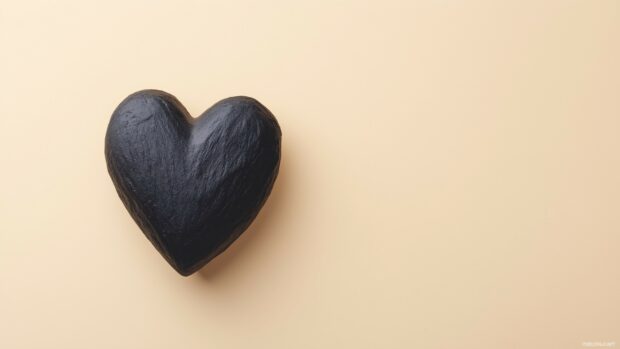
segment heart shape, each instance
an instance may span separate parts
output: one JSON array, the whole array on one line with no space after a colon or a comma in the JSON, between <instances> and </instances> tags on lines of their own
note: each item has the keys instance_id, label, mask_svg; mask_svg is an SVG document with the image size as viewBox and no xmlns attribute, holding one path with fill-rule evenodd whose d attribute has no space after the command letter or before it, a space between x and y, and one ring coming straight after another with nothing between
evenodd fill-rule
<instances>
[{"instance_id":1,"label":"heart shape","mask_svg":"<svg viewBox=\"0 0 620 349\"><path fill-rule=\"evenodd\" d=\"M241 235L253 221L269 195L277 176L280 161L281 131L276 119L267 108L254 99L247 97L232 97L220 101L194 119L173 95L157 90L143 90L130 95L113 112L105 137L105 153L108 170L119 196L132 217L149 240L174 269L183 276L192 274L222 252Z\"/></svg>"}]
</instances>

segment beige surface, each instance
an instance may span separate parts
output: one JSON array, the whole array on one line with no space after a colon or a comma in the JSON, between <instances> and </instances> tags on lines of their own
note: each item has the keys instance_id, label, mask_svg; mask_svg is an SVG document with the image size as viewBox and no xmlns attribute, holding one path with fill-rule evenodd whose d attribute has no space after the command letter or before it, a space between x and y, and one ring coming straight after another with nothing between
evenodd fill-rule
<instances>
[{"instance_id":1,"label":"beige surface","mask_svg":"<svg viewBox=\"0 0 620 349\"><path fill-rule=\"evenodd\" d=\"M3 1L0 7L0 165L0 348L582 348L584 341L620 342L620 5L617 1L500 2L430 1L414 5L410 1L290 2L165 2ZM277 115L284 133L282 169L273 194L255 223L234 246L197 274L185 279L177 275L147 242L122 206L107 175L103 154L103 138L110 113L125 96L144 87L173 92L195 116L220 98L242 94L258 98Z\"/></svg>"}]
</instances>

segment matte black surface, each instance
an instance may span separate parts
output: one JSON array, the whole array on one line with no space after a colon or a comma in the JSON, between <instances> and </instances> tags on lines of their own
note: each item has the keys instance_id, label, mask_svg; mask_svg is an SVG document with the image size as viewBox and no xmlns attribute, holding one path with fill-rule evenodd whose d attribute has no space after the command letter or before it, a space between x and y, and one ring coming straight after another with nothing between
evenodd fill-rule
<instances>
[{"instance_id":1,"label":"matte black surface","mask_svg":"<svg viewBox=\"0 0 620 349\"><path fill-rule=\"evenodd\" d=\"M260 102L248 97L233 97L221 100L194 120L174 96L158 90L145 90L130 95L114 111L108 127L105 142L105 152L108 170L120 197L129 212L146 236L176 271L185 276L192 274L223 251L242 234L256 216L270 193L277 175L280 161L281 132L275 117Z\"/></svg>"}]
</instances>

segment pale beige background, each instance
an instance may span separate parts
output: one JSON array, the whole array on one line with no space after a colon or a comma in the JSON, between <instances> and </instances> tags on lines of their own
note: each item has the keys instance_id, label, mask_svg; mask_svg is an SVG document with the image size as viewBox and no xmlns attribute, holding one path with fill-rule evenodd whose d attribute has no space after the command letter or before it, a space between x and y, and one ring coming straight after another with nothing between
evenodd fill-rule
<instances>
[{"instance_id":1,"label":"pale beige background","mask_svg":"<svg viewBox=\"0 0 620 349\"><path fill-rule=\"evenodd\" d=\"M99 1L2 1L0 8L0 348L581 348L584 341L620 341L620 1L433 1L413 3L404 0L365 2L218 1ZM106 173L102 141L110 114L125 96L144 87L173 92L195 116L221 98L243 94L257 98L277 115L284 133L283 164L274 192L255 223L235 245L197 274L185 279L176 274L153 249L124 209Z\"/></svg>"}]
</instances>

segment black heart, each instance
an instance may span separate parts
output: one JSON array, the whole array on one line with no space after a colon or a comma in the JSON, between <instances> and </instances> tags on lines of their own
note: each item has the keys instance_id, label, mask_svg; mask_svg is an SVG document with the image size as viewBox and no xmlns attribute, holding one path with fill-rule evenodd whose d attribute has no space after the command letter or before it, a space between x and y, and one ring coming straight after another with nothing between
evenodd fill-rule
<instances>
[{"instance_id":1,"label":"black heart","mask_svg":"<svg viewBox=\"0 0 620 349\"><path fill-rule=\"evenodd\" d=\"M277 175L280 161L281 131L276 119L268 109L254 99L247 97L233 97L222 100L194 119L173 95L158 90L145 90L130 95L114 111L108 126L105 142L105 152L108 170L119 195L130 214L149 240L176 271L185 276L192 274L222 252L243 233L255 218L271 191Z\"/></svg>"}]
</instances>

